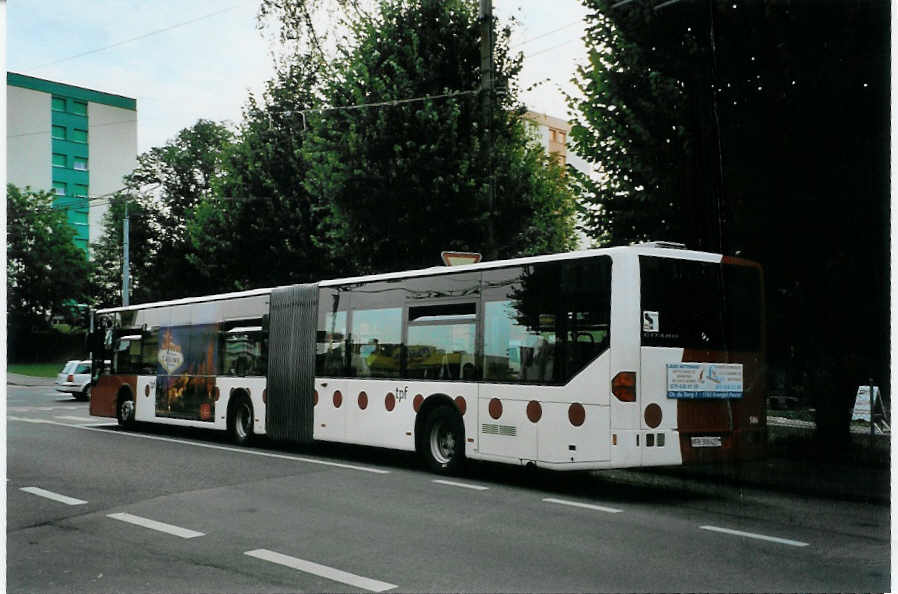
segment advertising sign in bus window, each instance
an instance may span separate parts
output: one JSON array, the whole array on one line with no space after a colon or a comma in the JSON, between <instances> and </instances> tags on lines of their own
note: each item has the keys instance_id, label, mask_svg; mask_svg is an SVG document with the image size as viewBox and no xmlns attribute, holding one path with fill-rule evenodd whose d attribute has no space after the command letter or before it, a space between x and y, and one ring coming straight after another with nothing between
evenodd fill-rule
<instances>
[{"instance_id":1,"label":"advertising sign in bus window","mask_svg":"<svg viewBox=\"0 0 898 594\"><path fill-rule=\"evenodd\" d=\"M214 421L214 399L215 377L218 367L219 324L160 328L160 341L157 353L156 416L205 421Z\"/></svg>"}]
</instances>

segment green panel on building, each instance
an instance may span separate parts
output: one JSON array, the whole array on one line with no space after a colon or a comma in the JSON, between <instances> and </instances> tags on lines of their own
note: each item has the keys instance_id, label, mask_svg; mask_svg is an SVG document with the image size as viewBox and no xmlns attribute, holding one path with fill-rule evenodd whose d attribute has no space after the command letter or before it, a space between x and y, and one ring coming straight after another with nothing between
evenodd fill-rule
<instances>
[{"instance_id":1,"label":"green panel on building","mask_svg":"<svg viewBox=\"0 0 898 594\"><path fill-rule=\"evenodd\" d=\"M75 87L42 81L49 86L47 92L53 92L51 100L52 151L51 174L54 188L58 196L54 201L54 207L65 210L69 224L73 227L76 233L75 243L87 252L91 238L89 234L89 171L87 165L89 161L89 126L86 96Z\"/></svg>"}]
</instances>

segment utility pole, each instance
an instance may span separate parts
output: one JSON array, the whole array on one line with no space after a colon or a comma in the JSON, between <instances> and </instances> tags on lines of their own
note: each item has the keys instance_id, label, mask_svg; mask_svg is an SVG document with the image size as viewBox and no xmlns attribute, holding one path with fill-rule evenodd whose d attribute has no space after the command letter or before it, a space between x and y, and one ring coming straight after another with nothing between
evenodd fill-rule
<instances>
[{"instance_id":1,"label":"utility pole","mask_svg":"<svg viewBox=\"0 0 898 594\"><path fill-rule=\"evenodd\" d=\"M128 203L126 196L125 201L125 207L123 223L123 252L122 285L122 307L129 306L129 286L130 282L129 265L129 226Z\"/></svg>"},{"instance_id":2,"label":"utility pole","mask_svg":"<svg viewBox=\"0 0 898 594\"><path fill-rule=\"evenodd\" d=\"M494 224L495 192L493 157L494 136L493 125L494 95L494 77L492 9L492 0L479 0L479 19L481 27L481 86L482 120L484 131L484 137L486 141L488 186L487 191L487 247L484 251L488 260L494 260L498 257L495 242Z\"/></svg>"},{"instance_id":3,"label":"utility pole","mask_svg":"<svg viewBox=\"0 0 898 594\"><path fill-rule=\"evenodd\" d=\"M725 197L724 160L720 126L717 93L718 79L718 59L717 46L718 40L716 7L714 0L709 0L709 35L711 54L711 100L712 122L717 159L715 175L715 181L712 185L715 195L715 205L718 219L717 224L718 229L717 248L719 253L726 254L728 249L727 234L727 209Z\"/></svg>"}]
</instances>

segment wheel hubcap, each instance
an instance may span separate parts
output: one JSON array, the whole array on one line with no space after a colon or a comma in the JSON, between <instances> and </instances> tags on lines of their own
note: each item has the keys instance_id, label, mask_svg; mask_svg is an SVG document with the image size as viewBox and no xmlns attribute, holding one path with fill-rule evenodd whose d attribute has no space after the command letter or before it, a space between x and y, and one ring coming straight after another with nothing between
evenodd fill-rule
<instances>
[{"instance_id":1,"label":"wheel hubcap","mask_svg":"<svg viewBox=\"0 0 898 594\"><path fill-rule=\"evenodd\" d=\"M430 438L431 452L434 458L442 464L447 464L452 460L455 454L456 443L454 434L446 423L442 422L435 425L432 430Z\"/></svg>"},{"instance_id":2,"label":"wheel hubcap","mask_svg":"<svg viewBox=\"0 0 898 594\"><path fill-rule=\"evenodd\" d=\"M244 438L248 435L250 426L250 416L248 407L243 403L237 410L235 427L240 438Z\"/></svg>"},{"instance_id":3,"label":"wheel hubcap","mask_svg":"<svg viewBox=\"0 0 898 594\"><path fill-rule=\"evenodd\" d=\"M122 419L126 421L130 421L133 417L134 411L134 406L132 400L124 400L121 405L121 415Z\"/></svg>"}]
</instances>

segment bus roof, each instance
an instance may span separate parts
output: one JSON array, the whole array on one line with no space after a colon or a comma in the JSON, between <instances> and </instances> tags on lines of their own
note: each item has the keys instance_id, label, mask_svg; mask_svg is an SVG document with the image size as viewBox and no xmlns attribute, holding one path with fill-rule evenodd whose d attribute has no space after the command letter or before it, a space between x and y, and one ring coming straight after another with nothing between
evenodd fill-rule
<instances>
[{"instance_id":1,"label":"bus roof","mask_svg":"<svg viewBox=\"0 0 898 594\"><path fill-rule=\"evenodd\" d=\"M722 258L721 254L677 248L660 247L654 243L592 249L528 257L482 262L475 264L452 266L437 266L421 269L324 280L318 283L321 287L335 286L365 282L447 274L559 260L572 259L601 255L611 255L623 253L635 253L639 255L653 255L681 259L719 262ZM122 307L105 308L95 311L99 314L141 310L151 308L172 306L256 296L269 294L281 286L171 300L145 303Z\"/></svg>"}]
</instances>

